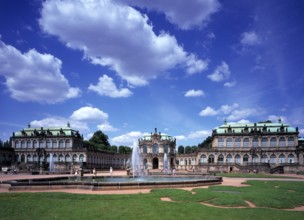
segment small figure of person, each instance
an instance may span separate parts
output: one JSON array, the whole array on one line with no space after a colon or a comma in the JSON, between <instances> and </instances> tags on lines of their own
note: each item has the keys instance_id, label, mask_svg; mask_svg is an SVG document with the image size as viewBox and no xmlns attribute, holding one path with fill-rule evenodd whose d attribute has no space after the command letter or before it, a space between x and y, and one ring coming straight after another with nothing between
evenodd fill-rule
<instances>
[{"instance_id":1,"label":"small figure of person","mask_svg":"<svg viewBox=\"0 0 304 220\"><path fill-rule=\"evenodd\" d=\"M16 174L17 174L17 170L18 169L14 168L13 173Z\"/></svg>"},{"instance_id":2,"label":"small figure of person","mask_svg":"<svg viewBox=\"0 0 304 220\"><path fill-rule=\"evenodd\" d=\"M96 169L94 167L93 171L93 175L96 176Z\"/></svg>"},{"instance_id":3,"label":"small figure of person","mask_svg":"<svg viewBox=\"0 0 304 220\"><path fill-rule=\"evenodd\" d=\"M78 170L75 171L75 176L79 175L78 174Z\"/></svg>"},{"instance_id":4,"label":"small figure of person","mask_svg":"<svg viewBox=\"0 0 304 220\"><path fill-rule=\"evenodd\" d=\"M113 171L113 169L114 168L110 167L110 175L112 175Z\"/></svg>"}]
</instances>

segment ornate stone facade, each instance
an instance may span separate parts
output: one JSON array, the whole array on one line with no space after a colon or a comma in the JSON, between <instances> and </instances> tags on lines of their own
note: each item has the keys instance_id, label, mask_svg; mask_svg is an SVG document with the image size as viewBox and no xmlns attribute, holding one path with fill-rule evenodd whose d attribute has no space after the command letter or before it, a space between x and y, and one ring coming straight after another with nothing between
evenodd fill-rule
<instances>
[{"instance_id":1,"label":"ornate stone facade","mask_svg":"<svg viewBox=\"0 0 304 220\"><path fill-rule=\"evenodd\" d=\"M161 169L165 168L163 163L165 154L167 155L168 163L169 161L169 167L175 167L176 149L176 139L171 136L164 134L160 133L162 132L157 133L157 129L155 127L155 132L150 134L151 135L145 135L143 138L139 139L139 147L144 167L148 168L149 169Z\"/></svg>"}]
</instances>

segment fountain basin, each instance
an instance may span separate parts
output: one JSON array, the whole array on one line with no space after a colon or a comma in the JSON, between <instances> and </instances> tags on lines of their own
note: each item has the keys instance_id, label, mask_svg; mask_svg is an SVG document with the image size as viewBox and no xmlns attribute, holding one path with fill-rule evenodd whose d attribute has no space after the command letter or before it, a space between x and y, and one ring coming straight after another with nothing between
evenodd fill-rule
<instances>
[{"instance_id":1,"label":"fountain basin","mask_svg":"<svg viewBox=\"0 0 304 220\"><path fill-rule=\"evenodd\" d=\"M222 180L222 177L210 176L182 176L174 177L170 176L166 177L162 176L145 177L135 178L123 176L107 177L62 177L46 178L32 179L9 181L3 181L2 184L10 191L42 190L70 189L85 189L94 191L95 190L112 190L135 189L143 189L166 188L198 187L203 186L221 184Z\"/></svg>"}]
</instances>

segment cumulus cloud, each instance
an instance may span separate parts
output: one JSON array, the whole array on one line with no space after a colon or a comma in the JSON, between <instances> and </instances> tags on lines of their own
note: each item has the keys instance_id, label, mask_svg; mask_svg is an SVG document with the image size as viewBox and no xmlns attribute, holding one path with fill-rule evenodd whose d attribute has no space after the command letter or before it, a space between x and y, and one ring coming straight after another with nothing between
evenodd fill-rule
<instances>
[{"instance_id":1,"label":"cumulus cloud","mask_svg":"<svg viewBox=\"0 0 304 220\"><path fill-rule=\"evenodd\" d=\"M223 113L224 114L229 114L235 109L239 107L239 104L237 103L235 103L231 105L223 105L221 106L219 111Z\"/></svg>"},{"instance_id":2,"label":"cumulus cloud","mask_svg":"<svg viewBox=\"0 0 304 220\"><path fill-rule=\"evenodd\" d=\"M111 144L117 145L132 146L133 146L133 142L136 141L144 135L145 135L144 133L137 131L133 131L128 133L112 138L111 140Z\"/></svg>"},{"instance_id":3,"label":"cumulus cloud","mask_svg":"<svg viewBox=\"0 0 304 220\"><path fill-rule=\"evenodd\" d=\"M274 123L278 123L278 121L280 118L282 122L285 123L287 122L287 118L284 116L283 116L272 115L268 116L267 120L269 120L273 122Z\"/></svg>"},{"instance_id":4,"label":"cumulus cloud","mask_svg":"<svg viewBox=\"0 0 304 220\"><path fill-rule=\"evenodd\" d=\"M209 136L210 134L211 136L211 132L206 130L203 130L199 131L191 132L188 136L189 139L203 139Z\"/></svg>"},{"instance_id":5,"label":"cumulus cloud","mask_svg":"<svg viewBox=\"0 0 304 220\"><path fill-rule=\"evenodd\" d=\"M254 31L250 31L252 32L245 32L241 34L241 39L240 41L242 45L246 46L250 46L260 44L261 40L257 33Z\"/></svg>"},{"instance_id":6,"label":"cumulus cloud","mask_svg":"<svg viewBox=\"0 0 304 220\"><path fill-rule=\"evenodd\" d=\"M124 97L128 97L132 95L132 92L128 89L126 88L118 89L114 83L112 78L106 75L103 75L103 76L99 78L99 81L97 85L94 85L90 84L88 89L97 92L99 95L104 96L108 96L114 98Z\"/></svg>"},{"instance_id":7,"label":"cumulus cloud","mask_svg":"<svg viewBox=\"0 0 304 220\"><path fill-rule=\"evenodd\" d=\"M82 121L94 120L95 121L104 121L108 119L108 114L97 108L92 107L88 106L84 107L82 107L79 109L73 112L70 118L75 120Z\"/></svg>"},{"instance_id":8,"label":"cumulus cloud","mask_svg":"<svg viewBox=\"0 0 304 220\"><path fill-rule=\"evenodd\" d=\"M216 67L215 71L211 74L207 76L209 79L215 82L219 82L225 80L229 78L231 73L229 69L229 67L227 63L223 61L221 65Z\"/></svg>"},{"instance_id":9,"label":"cumulus cloud","mask_svg":"<svg viewBox=\"0 0 304 220\"><path fill-rule=\"evenodd\" d=\"M229 120L237 120L248 117L254 115L258 115L258 111L256 109L252 108L253 109L245 109L237 110L233 110L229 116L226 118Z\"/></svg>"},{"instance_id":10,"label":"cumulus cloud","mask_svg":"<svg viewBox=\"0 0 304 220\"><path fill-rule=\"evenodd\" d=\"M196 58L195 54L187 53L177 42L175 37L163 32L157 35L153 32L152 24L149 24L148 17L131 7L126 5L122 2L106 0L100 1L86 0L76 1L68 0L64 1L54 0L44 1L39 22L44 32L56 36L69 47L75 49L83 51L85 57L92 63L98 65L106 66L113 70L123 79L135 86L147 85L149 79L153 79L170 69L178 67L184 67L187 73L191 74L202 71L207 68L207 62Z\"/></svg>"},{"instance_id":11,"label":"cumulus cloud","mask_svg":"<svg viewBox=\"0 0 304 220\"><path fill-rule=\"evenodd\" d=\"M116 131L119 129L115 128L107 122L104 123L97 126L98 129L104 132L109 132Z\"/></svg>"},{"instance_id":12,"label":"cumulus cloud","mask_svg":"<svg viewBox=\"0 0 304 220\"><path fill-rule=\"evenodd\" d=\"M202 110L199 114L201 116L213 116L218 114L218 112L211 107L209 106L206 107L206 108Z\"/></svg>"},{"instance_id":13,"label":"cumulus cloud","mask_svg":"<svg viewBox=\"0 0 304 220\"><path fill-rule=\"evenodd\" d=\"M176 138L177 141L182 141L187 139L186 136L182 135L178 135L173 137Z\"/></svg>"},{"instance_id":14,"label":"cumulus cloud","mask_svg":"<svg viewBox=\"0 0 304 220\"><path fill-rule=\"evenodd\" d=\"M236 85L236 81L230 81L232 82L228 82L224 83L224 86L228 88L234 87Z\"/></svg>"},{"instance_id":15,"label":"cumulus cloud","mask_svg":"<svg viewBox=\"0 0 304 220\"><path fill-rule=\"evenodd\" d=\"M194 97L205 96L205 93L201 90L192 90L194 89L190 90L185 93L185 97Z\"/></svg>"},{"instance_id":16,"label":"cumulus cloud","mask_svg":"<svg viewBox=\"0 0 304 220\"><path fill-rule=\"evenodd\" d=\"M167 1L161 0L145 1L139 0L121 0L121 2L126 2L131 5L150 10L154 10L165 14L166 17L169 22L176 25L182 29L187 30L197 27L201 27L206 25L210 19L211 15L217 12L221 9L221 5L218 0L193 0L189 1L181 0L165 0Z\"/></svg>"},{"instance_id":17,"label":"cumulus cloud","mask_svg":"<svg viewBox=\"0 0 304 220\"><path fill-rule=\"evenodd\" d=\"M5 76L5 84L9 92L11 97L19 101L25 102L28 101L53 104L64 101L68 99L77 97L81 94L79 88L70 87L69 82L61 72L62 61L50 54L42 54L33 49L32 49L25 53L22 53L14 47L6 44L0 40L0 75Z\"/></svg>"}]
</instances>

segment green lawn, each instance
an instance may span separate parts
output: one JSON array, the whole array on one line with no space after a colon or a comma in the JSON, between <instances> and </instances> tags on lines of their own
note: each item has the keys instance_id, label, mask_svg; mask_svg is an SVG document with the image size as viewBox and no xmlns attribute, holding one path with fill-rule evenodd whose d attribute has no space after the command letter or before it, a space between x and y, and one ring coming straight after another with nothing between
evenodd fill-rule
<instances>
[{"instance_id":1,"label":"green lawn","mask_svg":"<svg viewBox=\"0 0 304 220\"><path fill-rule=\"evenodd\" d=\"M85 195L62 193L0 193L0 205L1 209L0 219L42 219L82 219L86 220L95 219L201 219L268 219L304 219L304 211L285 211L284 208L291 208L304 205L304 182L268 181L252 181L246 182L252 186L244 187L213 186L206 189L198 188L194 190L195 194L181 189L157 189L148 194L124 195ZM245 200L252 202L258 207L245 209L231 208L225 209L205 206L199 203L205 202L217 205L226 206L247 206ZM159 200L162 197L170 197L174 202L167 202Z\"/></svg>"},{"instance_id":2,"label":"green lawn","mask_svg":"<svg viewBox=\"0 0 304 220\"><path fill-rule=\"evenodd\" d=\"M241 173L216 173L216 176L228 177L235 178L287 178L291 179L295 178L296 180L296 177L291 177L276 175L267 174L259 173ZM300 179L300 176L299 177Z\"/></svg>"}]
</instances>

